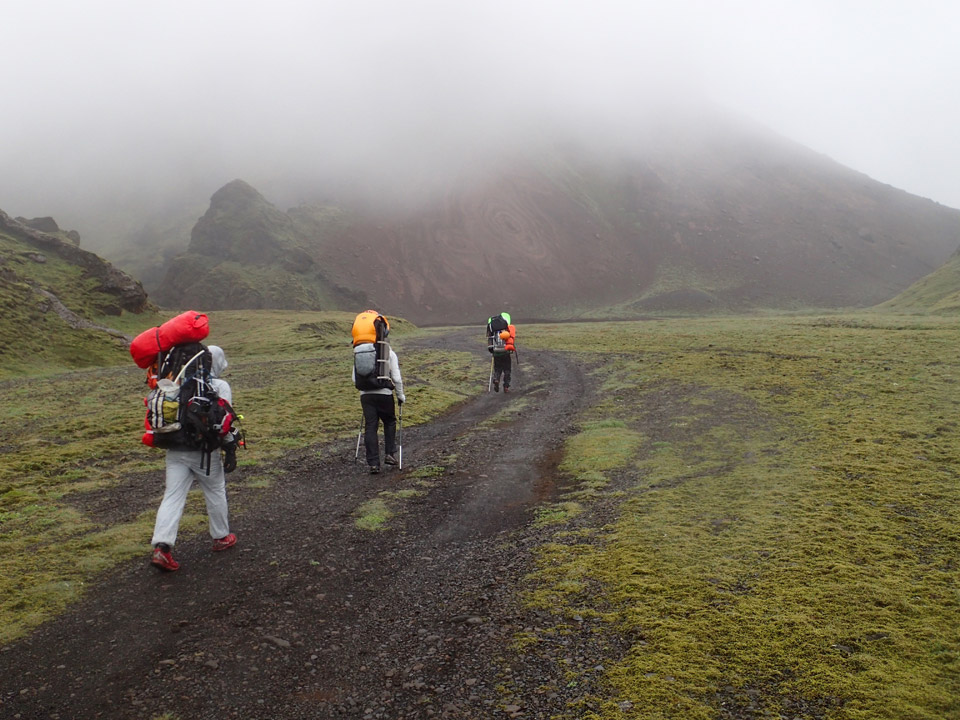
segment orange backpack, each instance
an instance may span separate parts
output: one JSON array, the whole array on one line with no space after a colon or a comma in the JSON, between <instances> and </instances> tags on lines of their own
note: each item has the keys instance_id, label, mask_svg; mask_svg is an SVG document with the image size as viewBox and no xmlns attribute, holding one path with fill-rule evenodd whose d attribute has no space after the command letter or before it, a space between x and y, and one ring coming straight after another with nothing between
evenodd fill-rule
<instances>
[{"instance_id":1,"label":"orange backpack","mask_svg":"<svg viewBox=\"0 0 960 720\"><path fill-rule=\"evenodd\" d=\"M361 391L377 390L385 388L393 389L394 385L389 372L390 347L386 340L389 332L389 321L375 310L369 310L357 315L352 330L354 353L354 364L355 386Z\"/></svg>"},{"instance_id":2,"label":"orange backpack","mask_svg":"<svg viewBox=\"0 0 960 720\"><path fill-rule=\"evenodd\" d=\"M378 322L382 323L388 333L389 329L389 323L386 318L381 315L375 310L366 310L356 316L352 329L353 345L356 346L362 343L374 343L384 338L378 336L377 328ZM385 336L385 332L381 330L380 334Z\"/></svg>"}]
</instances>

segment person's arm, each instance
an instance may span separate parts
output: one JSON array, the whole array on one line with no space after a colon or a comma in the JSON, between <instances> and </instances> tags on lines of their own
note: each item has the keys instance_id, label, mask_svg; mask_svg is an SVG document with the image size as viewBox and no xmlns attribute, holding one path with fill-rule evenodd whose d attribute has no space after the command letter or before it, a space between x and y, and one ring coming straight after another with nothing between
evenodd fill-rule
<instances>
[{"instance_id":1,"label":"person's arm","mask_svg":"<svg viewBox=\"0 0 960 720\"><path fill-rule=\"evenodd\" d=\"M225 473L230 473L234 471L237 465L236 450L236 444L232 442L223 447L224 452L223 461L223 468ZM220 398L224 400L232 406L232 390L228 382L222 379L211 379L211 385L217 392Z\"/></svg>"},{"instance_id":2,"label":"person's arm","mask_svg":"<svg viewBox=\"0 0 960 720\"><path fill-rule=\"evenodd\" d=\"M400 403L405 402L402 379L399 367L398 357L391 347L390 356L390 374L393 382L396 396Z\"/></svg>"},{"instance_id":3,"label":"person's arm","mask_svg":"<svg viewBox=\"0 0 960 720\"><path fill-rule=\"evenodd\" d=\"M219 378L211 379L210 384L220 397L232 405L232 391L228 382Z\"/></svg>"}]
</instances>

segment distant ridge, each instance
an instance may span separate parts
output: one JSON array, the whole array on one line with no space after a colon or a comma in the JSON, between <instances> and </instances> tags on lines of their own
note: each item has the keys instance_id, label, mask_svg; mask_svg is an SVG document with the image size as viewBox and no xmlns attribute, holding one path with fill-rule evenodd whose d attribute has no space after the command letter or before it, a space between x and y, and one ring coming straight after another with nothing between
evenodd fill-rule
<instances>
[{"instance_id":1,"label":"distant ridge","mask_svg":"<svg viewBox=\"0 0 960 720\"><path fill-rule=\"evenodd\" d=\"M865 307L887 300L939 266L960 246L960 212L885 185L777 136L720 123L708 127L678 126L631 150L597 149L582 143L557 143L466 171L423 202L397 208L352 198L280 211L243 180L233 181L213 195L209 210L194 227L188 252L172 261L154 297L159 303L177 307L234 308L360 309L368 305L419 322L474 322L494 309L509 309L518 317L563 318L643 315L650 312L726 312L758 308Z\"/></svg>"}]
</instances>

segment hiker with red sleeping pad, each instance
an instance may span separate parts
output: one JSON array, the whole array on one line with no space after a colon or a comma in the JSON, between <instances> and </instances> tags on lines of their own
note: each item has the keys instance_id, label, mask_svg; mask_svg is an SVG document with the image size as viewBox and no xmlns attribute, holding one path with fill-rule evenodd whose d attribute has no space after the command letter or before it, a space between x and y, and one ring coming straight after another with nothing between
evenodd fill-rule
<instances>
[{"instance_id":1,"label":"hiker with red sleeping pad","mask_svg":"<svg viewBox=\"0 0 960 720\"><path fill-rule=\"evenodd\" d=\"M145 400L147 413L142 443L166 450L165 494L158 509L152 541L151 563L164 571L175 571L180 567L172 554L188 493L195 480L199 483L205 498L213 551L225 550L236 544L236 535L229 530L225 475L236 468L236 448L244 444L238 416L233 409L231 386L219 376L228 366L222 348L213 345L206 347L200 342L210 332L206 315L189 311L141 334L131 343L130 352L136 363L148 371L147 383L152 390Z\"/></svg>"}]
</instances>

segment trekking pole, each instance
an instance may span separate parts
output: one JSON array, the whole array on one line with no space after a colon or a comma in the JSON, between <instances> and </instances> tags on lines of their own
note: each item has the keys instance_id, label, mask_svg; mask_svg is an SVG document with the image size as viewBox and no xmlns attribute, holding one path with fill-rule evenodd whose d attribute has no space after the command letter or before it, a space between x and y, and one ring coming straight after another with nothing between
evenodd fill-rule
<instances>
[{"instance_id":1,"label":"trekking pole","mask_svg":"<svg viewBox=\"0 0 960 720\"><path fill-rule=\"evenodd\" d=\"M358 458L359 454L359 449L363 433L364 425L364 421L362 418L360 431L358 433L358 437L356 446L355 457L355 463Z\"/></svg>"},{"instance_id":2,"label":"trekking pole","mask_svg":"<svg viewBox=\"0 0 960 720\"><path fill-rule=\"evenodd\" d=\"M398 410L398 432L397 436L398 454L398 470L402 470L402 411L403 403L399 403Z\"/></svg>"},{"instance_id":3,"label":"trekking pole","mask_svg":"<svg viewBox=\"0 0 960 720\"><path fill-rule=\"evenodd\" d=\"M492 390L492 386L494 371L494 359L495 358L491 357L491 365L490 374L488 382L488 393Z\"/></svg>"},{"instance_id":4,"label":"trekking pole","mask_svg":"<svg viewBox=\"0 0 960 720\"><path fill-rule=\"evenodd\" d=\"M517 366L519 369L520 365L519 356L518 352L515 348L513 352L514 353L516 360Z\"/></svg>"}]
</instances>

